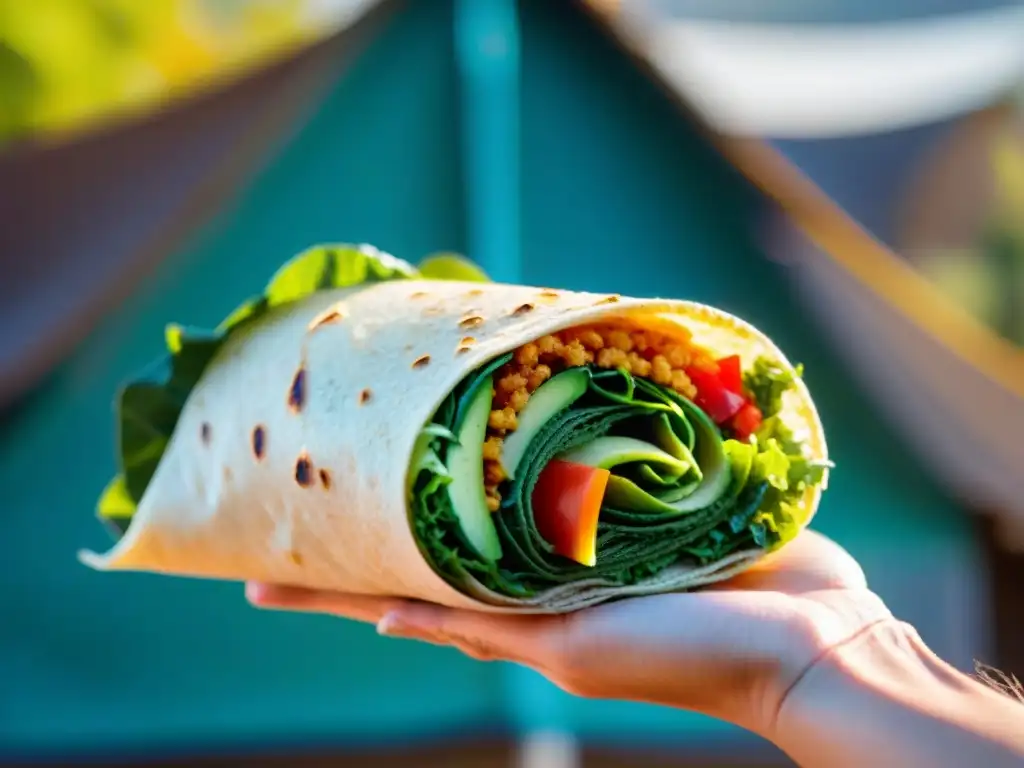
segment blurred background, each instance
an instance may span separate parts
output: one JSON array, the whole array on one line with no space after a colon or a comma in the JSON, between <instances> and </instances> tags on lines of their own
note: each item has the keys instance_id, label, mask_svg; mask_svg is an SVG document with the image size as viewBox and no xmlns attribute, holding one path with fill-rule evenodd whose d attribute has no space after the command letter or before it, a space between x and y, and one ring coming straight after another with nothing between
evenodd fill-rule
<instances>
[{"instance_id":1,"label":"blurred background","mask_svg":"<svg viewBox=\"0 0 1024 768\"><path fill-rule=\"evenodd\" d=\"M519 0L0 0L0 538L0 763L250 766L788 766L771 746L716 720L651 707L572 699L521 668L475 663L450 651L378 638L371 628L319 617L259 614L243 604L240 586L87 572L74 559L76 549L107 544L92 504L114 469L112 399L118 383L159 353L165 322L213 324L298 249L321 240L369 242L411 260L440 249L466 252L499 280L701 300L746 316L806 366L838 465L816 525L862 560L873 587L943 656L967 671L976 659L1024 676L1024 248L1024 4L1007 0L774 0Z\"/></svg>"}]
</instances>

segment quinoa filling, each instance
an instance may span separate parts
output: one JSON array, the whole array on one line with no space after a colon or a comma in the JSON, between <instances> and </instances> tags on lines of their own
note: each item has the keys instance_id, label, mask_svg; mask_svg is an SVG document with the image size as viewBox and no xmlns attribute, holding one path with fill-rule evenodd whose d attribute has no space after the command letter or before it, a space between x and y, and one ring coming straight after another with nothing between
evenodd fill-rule
<instances>
[{"instance_id":1,"label":"quinoa filling","mask_svg":"<svg viewBox=\"0 0 1024 768\"><path fill-rule=\"evenodd\" d=\"M495 513L500 506L499 485L508 478L500 462L502 444L505 437L517 428L517 416L524 409L533 393L554 375L569 367L592 366L603 369L621 369L674 391L692 400L697 392L686 372L694 364L714 371L714 360L703 350L690 344L688 338L671 338L655 331L631 330L610 323L569 329L542 337L515 350L512 359L498 370L494 376L493 400L483 452L485 481L488 508Z\"/></svg>"}]
</instances>

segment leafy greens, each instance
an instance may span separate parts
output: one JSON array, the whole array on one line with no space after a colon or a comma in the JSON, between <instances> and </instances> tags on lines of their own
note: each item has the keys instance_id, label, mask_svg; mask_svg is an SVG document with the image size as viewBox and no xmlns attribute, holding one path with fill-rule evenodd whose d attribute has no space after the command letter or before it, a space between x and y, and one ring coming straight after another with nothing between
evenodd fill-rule
<instances>
[{"instance_id":1,"label":"leafy greens","mask_svg":"<svg viewBox=\"0 0 1024 768\"><path fill-rule=\"evenodd\" d=\"M445 466L446 449L456 440L455 431L468 394L510 358L505 355L467 377L446 399L423 434L410 474L412 515L415 534L436 570L457 586L471 576L490 589L511 596L527 597L542 589L578 579L599 577L618 584L632 584L680 561L701 564L714 562L739 549L757 547L772 551L796 536L801 526L799 501L807 488L822 482L827 464L810 460L779 418L783 394L794 384L795 375L765 359L757 359L745 379L745 385L766 417L761 430L746 443L724 435L695 405L675 392L621 370L602 370L590 367L590 385L585 395L551 419L530 443L513 480L504 484L502 506L493 517L505 554L496 563L477 556L462 535L459 521L445 488L451 478ZM633 460L614 467L598 525L598 563L591 568L555 554L534 524L531 495L542 468L555 456L567 456L608 435L644 440L677 460L676 471ZM715 487L714 471L727 473ZM712 466L719 457L725 466Z\"/></svg>"}]
</instances>

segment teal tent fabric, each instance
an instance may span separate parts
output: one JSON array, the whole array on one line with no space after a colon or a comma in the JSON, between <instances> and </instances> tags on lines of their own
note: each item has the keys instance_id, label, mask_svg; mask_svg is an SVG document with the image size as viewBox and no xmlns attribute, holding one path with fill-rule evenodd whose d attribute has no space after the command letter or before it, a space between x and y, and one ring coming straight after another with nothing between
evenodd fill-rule
<instances>
[{"instance_id":1,"label":"teal tent fabric","mask_svg":"<svg viewBox=\"0 0 1024 768\"><path fill-rule=\"evenodd\" d=\"M113 469L111 397L118 382L158 353L165 321L213 322L262 282L280 260L312 242L331 239L366 241L413 259L436 249L462 249L465 229L458 163L457 96L451 58L451 8L440 3L407 3L383 35L335 87L315 116L237 200L109 319L0 435L4 560L0 578L0 754L103 753L314 743L377 743L557 724L587 737L625 742L738 736L735 729L694 715L643 706L571 699L535 677L508 675L502 666L475 663L450 651L378 638L371 629L325 618L258 613L244 606L240 585L90 573L73 560L77 547L103 547L106 536L91 515L92 502ZM882 551L963 563L970 560L965 523L902 452L793 304L777 267L762 258L752 236L764 202L679 119L658 92L564 3L525 2L523 9L523 243L525 280L538 284L692 298L725 306L762 326L807 367L827 425L838 467L819 524L865 560Z\"/></svg>"},{"instance_id":2,"label":"teal tent fabric","mask_svg":"<svg viewBox=\"0 0 1024 768\"><path fill-rule=\"evenodd\" d=\"M320 618L260 614L245 606L240 586L92 573L75 563L76 548L106 546L106 534L92 517L93 501L113 468L111 398L119 382L159 354L164 324L173 318L209 326L262 284L282 259L312 242L340 238L371 242L400 254L419 255L441 247L461 249L463 229L454 125L456 98L450 53L451 12L439 3L415 6L397 17L330 95L306 130L270 165L255 184L187 250L175 256L103 326L22 413L16 415L0 435L0 535L6 546L0 589L0 753L111 752L290 742L367 741L383 743L448 730L484 728L499 722L501 709L496 668L475 664L451 651L379 639L371 628Z\"/></svg>"}]
</instances>

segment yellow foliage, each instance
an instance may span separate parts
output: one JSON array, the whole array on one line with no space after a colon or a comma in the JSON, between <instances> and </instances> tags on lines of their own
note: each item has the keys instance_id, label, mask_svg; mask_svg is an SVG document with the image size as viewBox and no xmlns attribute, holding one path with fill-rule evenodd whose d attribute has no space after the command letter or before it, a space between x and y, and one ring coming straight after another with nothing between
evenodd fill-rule
<instances>
[{"instance_id":1,"label":"yellow foliage","mask_svg":"<svg viewBox=\"0 0 1024 768\"><path fill-rule=\"evenodd\" d=\"M306 0L0 0L0 141L24 134L64 132L90 124L111 115L145 109L306 41L317 32L303 22Z\"/></svg>"},{"instance_id":2,"label":"yellow foliage","mask_svg":"<svg viewBox=\"0 0 1024 768\"><path fill-rule=\"evenodd\" d=\"M1007 131L1000 135L994 145L992 152L992 163L994 171L996 187L996 198L999 211L1018 226L1024 226L1024 140L1019 132Z\"/></svg>"}]
</instances>

